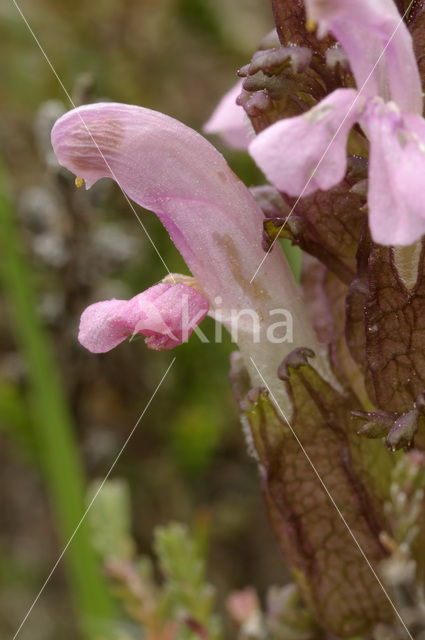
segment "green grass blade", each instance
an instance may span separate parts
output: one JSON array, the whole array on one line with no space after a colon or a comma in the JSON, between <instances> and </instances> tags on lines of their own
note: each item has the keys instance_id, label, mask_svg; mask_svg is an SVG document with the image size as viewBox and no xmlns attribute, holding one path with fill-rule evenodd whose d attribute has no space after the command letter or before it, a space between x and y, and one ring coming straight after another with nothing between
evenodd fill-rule
<instances>
[{"instance_id":1,"label":"green grass blade","mask_svg":"<svg viewBox=\"0 0 425 640\"><path fill-rule=\"evenodd\" d=\"M0 243L1 261L0 272L15 337L27 365L31 392L32 409L34 413L37 447L41 454L41 462L62 545L69 540L80 520L85 508L85 480L60 375L48 337L36 310L36 297L32 281L30 269L21 249L19 233L8 192L5 169L0 164ZM111 604L96 555L91 546L88 527L84 522L66 552L64 558L75 608L75 613L84 637L91 640L96 637L104 622L112 617Z\"/></svg>"}]
</instances>

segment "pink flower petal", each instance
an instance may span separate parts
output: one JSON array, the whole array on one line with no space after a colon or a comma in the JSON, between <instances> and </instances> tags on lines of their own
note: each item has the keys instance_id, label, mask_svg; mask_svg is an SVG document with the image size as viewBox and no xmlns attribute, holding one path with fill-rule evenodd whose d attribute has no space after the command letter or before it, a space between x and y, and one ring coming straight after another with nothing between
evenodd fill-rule
<instances>
[{"instance_id":1,"label":"pink flower petal","mask_svg":"<svg viewBox=\"0 0 425 640\"><path fill-rule=\"evenodd\" d=\"M134 317L133 308L131 301L111 299L93 304L86 308L81 317L78 338L80 343L87 349L93 353L101 353L106 352L112 349L132 334L134 326L138 319Z\"/></svg>"},{"instance_id":2,"label":"pink flower petal","mask_svg":"<svg viewBox=\"0 0 425 640\"><path fill-rule=\"evenodd\" d=\"M250 145L249 152L270 182L278 189L292 196L307 195L318 189L327 190L342 180L346 170L346 147L348 134L354 123L358 120L364 101L354 89L340 89L331 94L308 112L303 115L278 121L259 134Z\"/></svg>"},{"instance_id":3,"label":"pink flower petal","mask_svg":"<svg viewBox=\"0 0 425 640\"><path fill-rule=\"evenodd\" d=\"M282 251L278 245L265 257L261 242L264 218L262 211L246 187L231 170L221 154L202 136L168 116L140 107L118 104L103 103L80 107L62 116L52 130L52 145L60 163L91 184L103 176L113 177L129 197L142 206L154 211L163 222L197 282L201 292L210 304L210 314L231 331L238 324L236 340L252 376L253 385L262 383L250 358L255 360L265 376L270 376L272 392L281 402L286 402L286 394L276 372L283 358L297 345L310 345L318 354L319 350L296 285ZM275 314L282 309L290 327L277 346L270 338L283 326ZM160 338L148 337L151 346L158 347L167 343ZM107 348L116 343L122 332L104 341Z\"/></svg>"},{"instance_id":4,"label":"pink flower petal","mask_svg":"<svg viewBox=\"0 0 425 640\"><path fill-rule=\"evenodd\" d=\"M242 106L237 105L236 101L242 90L243 81L239 80L236 85L223 96L210 118L204 126L203 131L209 134L218 134L230 148L242 150L246 150L254 135L254 131Z\"/></svg>"},{"instance_id":5,"label":"pink flower petal","mask_svg":"<svg viewBox=\"0 0 425 640\"><path fill-rule=\"evenodd\" d=\"M318 23L318 34L322 38L329 30L344 48L355 76L358 89L362 88L362 93L370 97L379 96L386 100L394 100L402 110L414 113L422 113L422 94L421 83L410 34L399 13L393 0L356 0L352 3L345 0L304 0L310 21Z\"/></svg>"},{"instance_id":6,"label":"pink flower petal","mask_svg":"<svg viewBox=\"0 0 425 640\"><path fill-rule=\"evenodd\" d=\"M223 157L205 138L181 123L163 114L140 107L120 104L104 103L84 106L70 111L57 121L52 132L52 143L59 162L84 179L89 186L104 175L114 178L130 198L145 208L152 209L160 218L200 286L203 293L213 307L216 296L221 298L220 312L225 319L229 317L232 309L244 309L260 303L252 298L257 290L276 289L277 299L282 299L286 290L281 282L281 274L288 271L281 251L273 251L262 269L256 287L250 285L250 281L264 257L261 242L264 215L247 188L230 169Z\"/></svg>"},{"instance_id":7,"label":"pink flower petal","mask_svg":"<svg viewBox=\"0 0 425 640\"><path fill-rule=\"evenodd\" d=\"M368 202L369 206L369 223L373 240L382 245L409 245L420 239L425 232L424 178L425 174L425 122L421 117L414 115L404 115L397 110L394 104L384 104L375 100L366 111L365 122L371 143Z\"/></svg>"},{"instance_id":8,"label":"pink flower petal","mask_svg":"<svg viewBox=\"0 0 425 640\"><path fill-rule=\"evenodd\" d=\"M188 340L193 330L207 315L209 307L208 301L192 287L179 283L174 285L170 284L158 284L139 294L130 300L109 300L96 303L88 307L81 316L78 338L81 344L93 353L103 353L109 351L126 339L137 333L145 335L148 348L157 350L170 349Z\"/></svg>"}]
</instances>

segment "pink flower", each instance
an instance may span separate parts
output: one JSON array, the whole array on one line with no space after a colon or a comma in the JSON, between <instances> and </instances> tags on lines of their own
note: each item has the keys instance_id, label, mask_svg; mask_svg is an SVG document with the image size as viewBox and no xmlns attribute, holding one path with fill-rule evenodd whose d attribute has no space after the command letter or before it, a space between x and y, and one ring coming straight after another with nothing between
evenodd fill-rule
<instances>
[{"instance_id":1,"label":"pink flower","mask_svg":"<svg viewBox=\"0 0 425 640\"><path fill-rule=\"evenodd\" d=\"M263 256L261 245L263 215L249 191L230 169L223 157L206 139L181 123L163 114L140 107L113 103L101 103L80 107L67 113L58 120L52 129L52 143L59 162L78 176L83 177L88 188L101 177L110 177L116 180L129 197L143 207L155 211L167 230L210 303L219 295L225 301L222 306L245 308L251 305L252 291L249 282ZM273 282L284 267L284 257L277 252L266 268L263 276Z\"/></svg>"},{"instance_id":2,"label":"pink flower","mask_svg":"<svg viewBox=\"0 0 425 640\"><path fill-rule=\"evenodd\" d=\"M425 233L425 206L423 202L423 173L425 165L425 125L422 117L422 91L410 35L392 0L357 0L354 5L343 0L305 0L310 21L318 22L318 33L322 36L329 30L337 37L347 53L360 91L341 89L334 92L307 113L297 117L277 122L256 137L250 146L250 153L271 182L280 190L294 196L306 195L319 188L325 190L337 184L342 178L346 169L346 150L348 134L354 123L359 122L371 142L368 197L370 229L374 240L383 245L404 245L413 243Z\"/></svg>"},{"instance_id":3,"label":"pink flower","mask_svg":"<svg viewBox=\"0 0 425 640\"><path fill-rule=\"evenodd\" d=\"M393 103L385 104L380 100L370 102L363 118L364 125L367 130L371 144L369 171L371 182L368 197L370 212L370 227L373 238L382 245L392 244L411 245L425 233L425 213L424 190L425 162L425 120L418 115L401 113Z\"/></svg>"},{"instance_id":4,"label":"pink flower","mask_svg":"<svg viewBox=\"0 0 425 640\"><path fill-rule=\"evenodd\" d=\"M323 37L327 32L331 32L343 47L355 76L358 89L365 95L369 97L379 96L385 100L394 100L402 110L420 113L422 108L422 92L419 74L409 32L401 17L393 0L358 0L351 2L344 0L305 0L306 10L310 23L317 23L319 37Z\"/></svg>"},{"instance_id":5,"label":"pink flower","mask_svg":"<svg viewBox=\"0 0 425 640\"><path fill-rule=\"evenodd\" d=\"M234 318L238 316L238 334L234 337L251 372L254 384L262 384L251 361L251 356L266 376L276 384L273 393L285 403L283 387L275 374L282 360L296 346L307 346L320 352L299 293L280 247L276 246L253 279L265 256L261 243L264 217L260 208L249 191L231 170L221 154L202 136L179 122L163 114L140 107L113 103L103 103L78 107L58 119L52 130L52 145L60 163L85 180L88 187L104 176L114 178L130 198L143 207L153 210L163 223L195 278L198 290L210 305L210 313L232 332ZM106 317L113 317L114 330L100 340L102 348L109 348L133 331L138 310L132 300L126 303L107 302L109 306L99 307L84 322L84 334L96 333ZM290 315L292 327L288 337L278 344L269 338L278 326L283 327L281 308ZM143 334L146 328L156 332L156 315L152 325L143 324ZM175 319L166 322L174 333ZM150 314L142 323L151 323ZM177 293L184 290L175 288L169 291Z\"/></svg>"},{"instance_id":6,"label":"pink flower","mask_svg":"<svg viewBox=\"0 0 425 640\"><path fill-rule=\"evenodd\" d=\"M355 107L359 94L353 89L341 89L334 92L305 114L280 120L263 131L250 145L250 153L269 179L278 189L294 196L301 194L308 195L318 189L328 189L342 180L346 171L346 144L349 131L358 117L359 109ZM350 117L346 114L351 107ZM329 147L328 153L323 153Z\"/></svg>"},{"instance_id":7,"label":"pink flower","mask_svg":"<svg viewBox=\"0 0 425 640\"><path fill-rule=\"evenodd\" d=\"M225 94L214 111L210 118L204 126L203 131L209 134L218 134L229 147L234 149L245 150L248 148L250 142L254 135L253 129L243 107L238 105L236 101L242 90L243 81L239 80L236 85Z\"/></svg>"},{"instance_id":8,"label":"pink flower","mask_svg":"<svg viewBox=\"0 0 425 640\"><path fill-rule=\"evenodd\" d=\"M128 300L107 300L90 305L81 316L79 332L79 340L82 345L93 353L103 353L112 349L124 340L137 334L146 336L145 341L149 348L157 350L170 349L187 341L194 328L204 319L208 312L209 304L198 292L188 285L179 283L175 284L158 284Z\"/></svg>"}]
</instances>

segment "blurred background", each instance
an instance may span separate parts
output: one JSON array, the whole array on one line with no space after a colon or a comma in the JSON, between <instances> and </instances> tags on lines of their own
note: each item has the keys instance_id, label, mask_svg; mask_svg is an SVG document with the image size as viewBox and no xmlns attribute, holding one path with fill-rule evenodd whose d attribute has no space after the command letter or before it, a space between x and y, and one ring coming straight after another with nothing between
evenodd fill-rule
<instances>
[{"instance_id":1,"label":"blurred background","mask_svg":"<svg viewBox=\"0 0 425 640\"><path fill-rule=\"evenodd\" d=\"M140 553L151 555L153 527L175 520L187 523L207 540L207 574L217 590L220 609L230 591L255 583L262 596L268 584L285 582L286 574L267 525L256 467L247 454L227 376L229 355L233 348L228 338L221 344L201 344L196 336L173 352L150 352L141 338L99 357L82 350L76 339L79 315L89 303L110 297L129 298L160 280L165 274L161 262L116 185L103 180L88 192L74 187L74 176L58 168L50 150L49 133L54 120L71 107L58 81L11 0L1 0L0 11L0 639L12 638L79 520L88 484L105 476L173 357L177 359L110 476L126 481L130 498L132 535ZM20 7L75 104L103 99L139 104L164 112L199 130L224 92L235 82L237 69L248 62L260 39L273 27L271 9L268 0L35 0L17 0ZM78 620L81 608L104 613L111 606L105 593L102 575L92 557L88 529L82 525L18 635L22 640L79 639ZM138 209L145 226L172 271L187 273L185 265L154 215ZM249 185L262 182L247 154L228 152L216 142L237 174ZM213 336L213 321L206 320L201 327L207 335Z\"/></svg>"}]
</instances>

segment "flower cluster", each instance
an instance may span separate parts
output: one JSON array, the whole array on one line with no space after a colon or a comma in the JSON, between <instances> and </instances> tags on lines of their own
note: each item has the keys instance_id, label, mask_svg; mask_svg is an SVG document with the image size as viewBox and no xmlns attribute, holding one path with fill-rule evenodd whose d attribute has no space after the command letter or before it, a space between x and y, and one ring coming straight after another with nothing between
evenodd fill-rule
<instances>
[{"instance_id":1,"label":"flower cluster","mask_svg":"<svg viewBox=\"0 0 425 640\"><path fill-rule=\"evenodd\" d=\"M272 185L250 190L235 176L220 153L205 138L169 116L137 106L104 103L82 106L60 117L52 130L52 144L58 160L89 187L102 177L113 178L130 199L158 215L193 276L174 274L131 299L96 302L82 313L79 341L93 353L105 352L137 334L143 334L150 349L170 349L186 341L207 313L231 331L235 316L245 318L235 337L241 353L233 354L230 376L251 450L259 463L263 491L273 529L306 603L321 629L316 637L372 637L377 624L393 626L394 605L376 577L384 560L398 549L394 525L382 505L390 499L395 449L414 446L424 449L425 403L425 244L425 206L422 194L425 171L425 126L420 75L409 28L392 0L272 0L277 30L239 73L242 78L224 97L205 126L205 133L219 133L230 147L249 151ZM283 235L306 251L300 287L296 285L277 239ZM286 310L292 319L291 341L273 340L276 310ZM409 541L418 576L423 570L423 559L414 547L416 531ZM414 16L425 10L423 0L417 1Z\"/></svg>"},{"instance_id":2,"label":"flower cluster","mask_svg":"<svg viewBox=\"0 0 425 640\"><path fill-rule=\"evenodd\" d=\"M339 183L345 174L347 138L352 127L358 122L370 140L370 158L368 200L370 229L375 242L385 245L409 245L418 240L425 232L425 208L422 197L423 177L425 170L425 122L422 117L422 89L411 37L392 0L359 0L353 5L343 0L324 1L308 0L306 4L310 26L317 26L319 38L329 31L336 37L348 57L357 85L357 91L350 89L337 89L310 111L300 116L279 121L257 136L250 145L250 152L271 182L280 190L294 196L304 196L318 189L326 190Z\"/></svg>"}]
</instances>

